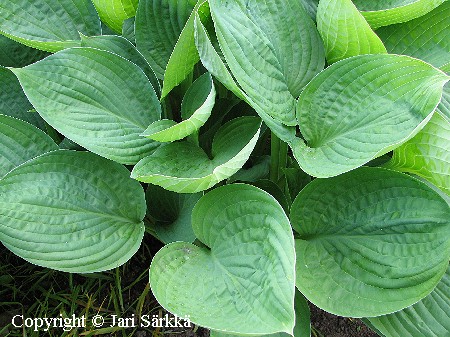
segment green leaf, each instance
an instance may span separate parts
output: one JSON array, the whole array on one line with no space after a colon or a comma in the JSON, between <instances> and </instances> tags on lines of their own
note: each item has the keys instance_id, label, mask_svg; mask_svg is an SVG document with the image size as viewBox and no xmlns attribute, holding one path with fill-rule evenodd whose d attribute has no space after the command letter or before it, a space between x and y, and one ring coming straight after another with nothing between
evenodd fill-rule
<instances>
[{"instance_id":1,"label":"green leaf","mask_svg":"<svg viewBox=\"0 0 450 337\"><path fill-rule=\"evenodd\" d=\"M122 36L124 37L128 40L134 45L136 44L135 37L135 16L124 21L122 29Z\"/></svg>"},{"instance_id":2,"label":"green leaf","mask_svg":"<svg viewBox=\"0 0 450 337\"><path fill-rule=\"evenodd\" d=\"M220 0L209 0L211 12L221 50L232 73L243 90L251 99L252 105L258 113L261 109L270 116L288 126L296 126L295 115L295 99L300 93L303 88L324 66L324 52L320 37L314 24L298 0L271 0L263 2L250 2L243 0L230 1Z\"/></svg>"},{"instance_id":3,"label":"green leaf","mask_svg":"<svg viewBox=\"0 0 450 337\"><path fill-rule=\"evenodd\" d=\"M370 318L368 320L373 326L387 337L393 337L416 336L426 337L447 336L450 330L450 322L449 318L450 306L450 301L449 297L450 291L450 266L441 280L433 291L429 295L419 302L403 310L389 315Z\"/></svg>"},{"instance_id":4,"label":"green leaf","mask_svg":"<svg viewBox=\"0 0 450 337\"><path fill-rule=\"evenodd\" d=\"M324 43L326 54L326 58L329 64L350 57L365 54L379 54L386 53L386 49L378 36L372 30L367 22L354 5L351 0L322 0L319 4L317 12L317 27Z\"/></svg>"},{"instance_id":5,"label":"green leaf","mask_svg":"<svg viewBox=\"0 0 450 337\"><path fill-rule=\"evenodd\" d=\"M252 166L248 168L242 168L227 180L228 183L239 181L244 182L254 182L261 179L267 178L269 177L270 159L270 155L265 155L260 157L256 158L256 160L252 161Z\"/></svg>"},{"instance_id":6,"label":"green leaf","mask_svg":"<svg viewBox=\"0 0 450 337\"><path fill-rule=\"evenodd\" d=\"M234 93L239 98L249 103L251 106L256 107L256 104L251 103L252 101L241 89L236 82L214 47L209 38L206 29L201 20L200 16L197 14L194 22L195 28L195 41L202 63L206 69L228 89ZM291 141L295 136L295 128L286 126L271 116L263 109L257 109L258 113L265 123L278 137L284 141ZM199 11L208 6L208 2L199 7Z\"/></svg>"},{"instance_id":7,"label":"green leaf","mask_svg":"<svg viewBox=\"0 0 450 337\"><path fill-rule=\"evenodd\" d=\"M291 208L291 223L299 238L296 242L297 261L296 273L297 277L296 286L315 305L333 314L354 317L370 317L391 313L412 305L430 293L437 284L447 268L450 255L450 207L439 195L426 185L408 175L384 169L365 167L336 177L327 179L315 179L300 192Z\"/></svg>"},{"instance_id":8,"label":"green leaf","mask_svg":"<svg viewBox=\"0 0 450 337\"><path fill-rule=\"evenodd\" d=\"M54 0L50 1L42 0L18 0L14 1L2 2L0 5L0 33L12 39L31 47L47 51L52 52L80 45L80 33L87 35L100 35L101 31L100 22L99 18L94 6L90 0Z\"/></svg>"},{"instance_id":9,"label":"green leaf","mask_svg":"<svg viewBox=\"0 0 450 337\"><path fill-rule=\"evenodd\" d=\"M27 122L45 131L46 126L44 121L36 111L32 111L33 107L25 95L18 80L10 70L0 67L0 114L2 114L17 118Z\"/></svg>"},{"instance_id":10,"label":"green leaf","mask_svg":"<svg viewBox=\"0 0 450 337\"><path fill-rule=\"evenodd\" d=\"M140 0L139 3L135 23L135 35L137 48L145 57L159 79L163 79L166 67L172 53L182 31L197 1L193 0Z\"/></svg>"},{"instance_id":11,"label":"green leaf","mask_svg":"<svg viewBox=\"0 0 450 337\"><path fill-rule=\"evenodd\" d=\"M129 18L135 16L138 4L138 0L92 0L98 13L99 13L100 18L106 25L117 33L122 33L122 26L124 21Z\"/></svg>"},{"instance_id":12,"label":"green leaf","mask_svg":"<svg viewBox=\"0 0 450 337\"><path fill-rule=\"evenodd\" d=\"M153 122L142 135L153 140L161 142L170 142L182 139L196 132L203 126L210 116L215 102L215 98L216 94L211 75L206 72L193 83L186 93L182 103L182 116L184 120L178 124L173 121L165 119Z\"/></svg>"},{"instance_id":13,"label":"green leaf","mask_svg":"<svg viewBox=\"0 0 450 337\"><path fill-rule=\"evenodd\" d=\"M97 156L91 153L60 150L44 154L23 164L10 172L0 181L0 239L5 246L19 256L34 264L58 270L77 273L95 272L115 268L127 261L139 248L144 232L143 218L145 214L145 194L139 183L129 178L129 171L121 165Z\"/></svg>"},{"instance_id":14,"label":"green leaf","mask_svg":"<svg viewBox=\"0 0 450 337\"><path fill-rule=\"evenodd\" d=\"M415 174L425 178L448 194L450 196L450 123L436 112L431 119L421 131L414 137L394 150L391 161L386 164L385 167L396 170Z\"/></svg>"},{"instance_id":15,"label":"green leaf","mask_svg":"<svg viewBox=\"0 0 450 337\"><path fill-rule=\"evenodd\" d=\"M167 310L180 316L188 315L193 323L227 333L258 334L268 334L278 332L285 332L291 334L294 326L294 269L295 261L294 242L289 222L281 207L272 196L253 186L237 184L219 187L202 197L193 210L192 221L195 234L200 241L208 247L202 248L188 243L178 242L167 245L155 255L150 268L150 282L153 293L160 304Z\"/></svg>"},{"instance_id":16,"label":"green leaf","mask_svg":"<svg viewBox=\"0 0 450 337\"><path fill-rule=\"evenodd\" d=\"M42 117L59 132L90 151L123 164L135 164L142 158L153 152L158 145L140 135L149 124L160 118L160 105L155 93L146 76L138 66L115 54L91 48L73 48L56 53L41 61L20 69L13 69L30 101Z\"/></svg>"},{"instance_id":17,"label":"green leaf","mask_svg":"<svg viewBox=\"0 0 450 337\"><path fill-rule=\"evenodd\" d=\"M0 66L9 67L22 67L35 62L49 55L46 52L29 47L15 41L0 34Z\"/></svg>"},{"instance_id":18,"label":"green leaf","mask_svg":"<svg viewBox=\"0 0 450 337\"><path fill-rule=\"evenodd\" d=\"M442 96L441 101L437 108L438 113L440 113L446 120L450 122L450 84L448 81L444 87ZM441 67L441 70L447 73L447 75L450 75L450 63L447 64Z\"/></svg>"},{"instance_id":19,"label":"green leaf","mask_svg":"<svg viewBox=\"0 0 450 337\"><path fill-rule=\"evenodd\" d=\"M306 11L310 16L312 20L316 21L318 4L319 4L319 0L301 0L301 2L303 6Z\"/></svg>"},{"instance_id":20,"label":"green leaf","mask_svg":"<svg viewBox=\"0 0 450 337\"><path fill-rule=\"evenodd\" d=\"M436 67L440 67L450 61L450 41L448 34L450 27L450 2L447 1L438 7L425 15L413 20L404 23L380 28L377 33L383 41L389 53L409 55L410 56L421 59L431 64Z\"/></svg>"},{"instance_id":21,"label":"green leaf","mask_svg":"<svg viewBox=\"0 0 450 337\"><path fill-rule=\"evenodd\" d=\"M208 189L217 183L231 176L239 170L248 159L258 139L261 122L259 118L247 116L234 119L222 126L214 137L212 148L212 159L210 159L202 149L189 142L176 142L162 145L151 155L143 159L134 167L131 177L140 181L154 184L178 193L194 193Z\"/></svg>"},{"instance_id":22,"label":"green leaf","mask_svg":"<svg viewBox=\"0 0 450 337\"><path fill-rule=\"evenodd\" d=\"M7 173L14 168L27 161L42 154L59 149L58 147L49 136L34 126L18 119L3 115L0 115L0 179Z\"/></svg>"},{"instance_id":23,"label":"green leaf","mask_svg":"<svg viewBox=\"0 0 450 337\"><path fill-rule=\"evenodd\" d=\"M290 145L301 168L310 175L318 177L328 177L337 175L361 166L369 161L390 151L414 136L429 120L440 99L443 85L450 79L444 73L424 62L405 56L379 54L357 56L343 60L330 66L313 79L304 90L299 98L297 108L297 116L301 132L308 145L306 146L302 139L296 138Z\"/></svg>"},{"instance_id":24,"label":"green leaf","mask_svg":"<svg viewBox=\"0 0 450 337\"><path fill-rule=\"evenodd\" d=\"M91 37L81 36L81 47L89 47L107 51L117 54L139 66L145 73L156 93L160 95L161 89L158 79L146 60L133 44L123 37L111 35L105 35L101 36Z\"/></svg>"},{"instance_id":25,"label":"green leaf","mask_svg":"<svg viewBox=\"0 0 450 337\"><path fill-rule=\"evenodd\" d=\"M147 208L147 212L156 222L152 227L157 235L158 239L166 244L177 241L194 242L196 238L192 228L191 217L193 208L202 195L202 193L188 194L182 194L168 191L158 186L150 184L146 192Z\"/></svg>"},{"instance_id":26,"label":"green leaf","mask_svg":"<svg viewBox=\"0 0 450 337\"><path fill-rule=\"evenodd\" d=\"M353 2L372 27L374 29L385 26L408 21L424 15L447 0L380 0L376 1L358 0L353 0Z\"/></svg>"},{"instance_id":27,"label":"green leaf","mask_svg":"<svg viewBox=\"0 0 450 337\"><path fill-rule=\"evenodd\" d=\"M202 1L199 1L197 5L193 10L186 23L175 45L172 53L165 69L163 86L161 98L166 97L169 92L187 78L187 77L193 70L195 65L200 59L195 45L194 36L194 19L196 14L203 16L209 16L209 11L197 11Z\"/></svg>"}]
</instances>

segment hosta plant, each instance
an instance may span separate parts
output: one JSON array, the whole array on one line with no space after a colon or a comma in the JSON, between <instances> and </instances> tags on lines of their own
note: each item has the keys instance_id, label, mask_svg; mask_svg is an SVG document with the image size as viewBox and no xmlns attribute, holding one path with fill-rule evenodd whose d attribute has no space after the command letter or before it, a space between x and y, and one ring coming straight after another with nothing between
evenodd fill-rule
<instances>
[{"instance_id":1,"label":"hosta plant","mask_svg":"<svg viewBox=\"0 0 450 337\"><path fill-rule=\"evenodd\" d=\"M211 335L310 335L308 301L333 314L361 318L381 336L448 336L449 327L450 293L449 270L450 244L450 93L448 84L450 68L450 2L442 0L351 1L347 0L198 0L32 0L0 1L0 240L9 249L33 264L73 273L99 272L120 266L136 253L144 235L154 235L166 245L152 259L149 280L154 296L165 309L211 330Z\"/></svg>"}]
</instances>

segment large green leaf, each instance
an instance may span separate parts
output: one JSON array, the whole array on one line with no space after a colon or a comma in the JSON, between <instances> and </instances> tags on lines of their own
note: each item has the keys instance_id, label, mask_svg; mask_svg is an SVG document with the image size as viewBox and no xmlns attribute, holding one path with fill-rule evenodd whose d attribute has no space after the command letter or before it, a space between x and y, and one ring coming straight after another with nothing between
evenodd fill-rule
<instances>
[{"instance_id":1,"label":"large green leaf","mask_svg":"<svg viewBox=\"0 0 450 337\"><path fill-rule=\"evenodd\" d=\"M258 334L266 334L280 332L292 333L294 325L294 273L295 257L293 237L289 222L281 207L272 196L253 186L237 184L217 188L202 197L193 210L192 222L195 235L206 247L202 248L188 243L178 242L167 245L155 255L150 268L150 282L153 293L160 304L166 309L180 316L189 315L191 321L202 326L229 333Z\"/></svg>"},{"instance_id":2,"label":"large green leaf","mask_svg":"<svg viewBox=\"0 0 450 337\"><path fill-rule=\"evenodd\" d=\"M388 315L378 317L368 318L369 322L373 326L385 336L390 337L418 336L423 337L440 337L448 336L450 332L450 322L449 318L450 308L450 266L441 280L432 292L422 300L410 307L398 312Z\"/></svg>"},{"instance_id":3,"label":"large green leaf","mask_svg":"<svg viewBox=\"0 0 450 337\"><path fill-rule=\"evenodd\" d=\"M184 194L172 192L155 185L150 184L146 192L147 208L147 213L155 222L152 227L158 239L166 244L178 241L193 242L196 238L192 228L191 217L193 208L202 195L202 193L188 194Z\"/></svg>"},{"instance_id":4,"label":"large green leaf","mask_svg":"<svg viewBox=\"0 0 450 337\"><path fill-rule=\"evenodd\" d=\"M0 66L9 67L22 67L35 62L49 55L46 52L26 46L2 35L0 35Z\"/></svg>"},{"instance_id":5,"label":"large green leaf","mask_svg":"<svg viewBox=\"0 0 450 337\"><path fill-rule=\"evenodd\" d=\"M140 0L136 14L135 31L136 44L138 49L146 58L152 68L159 79L163 79L166 67L174 48L185 25L197 1L195 0Z\"/></svg>"},{"instance_id":6,"label":"large green leaf","mask_svg":"<svg viewBox=\"0 0 450 337\"><path fill-rule=\"evenodd\" d=\"M72 48L57 53L24 68L13 69L30 101L39 113L51 126L70 139L89 150L100 155L124 164L135 164L142 158L153 152L157 144L148 139L140 136L150 123L160 118L160 107L158 99L148 79L139 67L116 54L91 48Z\"/></svg>"},{"instance_id":7,"label":"large green leaf","mask_svg":"<svg viewBox=\"0 0 450 337\"><path fill-rule=\"evenodd\" d=\"M87 35L99 35L101 32L100 21L94 6L90 0L54 0L50 1L42 0L17 0L13 1L3 1L0 5L0 33L8 37L31 47L51 52L54 52L66 48L80 45L80 33Z\"/></svg>"},{"instance_id":8,"label":"large green leaf","mask_svg":"<svg viewBox=\"0 0 450 337\"><path fill-rule=\"evenodd\" d=\"M375 1L359 0L352 0L372 27L376 29L380 27L408 21L424 15L447 0L379 0Z\"/></svg>"},{"instance_id":9,"label":"large green leaf","mask_svg":"<svg viewBox=\"0 0 450 337\"><path fill-rule=\"evenodd\" d=\"M450 26L450 2L446 1L441 5L427 14L416 19L400 24L380 28L377 33L383 41L389 53L402 54L412 56L423 60L439 68L450 61L450 40L448 37Z\"/></svg>"},{"instance_id":10,"label":"large green leaf","mask_svg":"<svg viewBox=\"0 0 450 337\"><path fill-rule=\"evenodd\" d=\"M299 193L291 208L291 223L299 238L296 242L297 263L296 272L297 277L296 286L309 300L324 310L341 316L368 317L391 313L412 305L431 292L447 269L450 255L450 206L433 190L421 182L405 174L380 168L365 167L333 178L314 180Z\"/></svg>"},{"instance_id":11,"label":"large green leaf","mask_svg":"<svg viewBox=\"0 0 450 337\"><path fill-rule=\"evenodd\" d=\"M405 56L379 54L357 56L343 60L330 66L311 81L299 97L297 108L297 116L301 132L308 145L300 138L296 138L291 144L294 154L302 169L310 175L318 177L328 177L337 175L363 165L372 159L388 152L414 136L429 120L441 97L443 86L450 78L437 69L422 61Z\"/></svg>"},{"instance_id":12,"label":"large green leaf","mask_svg":"<svg viewBox=\"0 0 450 337\"><path fill-rule=\"evenodd\" d=\"M102 21L105 23L113 30L117 33L121 33L122 31L123 22L127 19L134 16L136 12L139 0L92 0Z\"/></svg>"},{"instance_id":13,"label":"large green leaf","mask_svg":"<svg viewBox=\"0 0 450 337\"><path fill-rule=\"evenodd\" d=\"M3 114L23 120L40 128L41 129L45 130L45 122L36 111L32 111L33 107L25 95L18 80L10 70L0 67L0 114Z\"/></svg>"},{"instance_id":14,"label":"large green leaf","mask_svg":"<svg viewBox=\"0 0 450 337\"><path fill-rule=\"evenodd\" d=\"M209 0L211 12L220 46L230 70L245 93L251 100L252 105L257 112L262 111L286 125L296 125L295 116L295 100L303 88L324 66L324 52L322 43L314 23L298 0L274 0L249 2L244 0L229 1L221 0Z\"/></svg>"},{"instance_id":15,"label":"large green leaf","mask_svg":"<svg viewBox=\"0 0 450 337\"><path fill-rule=\"evenodd\" d=\"M222 126L215 136L212 146L212 159L210 159L202 149L189 142L175 142L160 146L153 154L141 160L134 168L131 176L140 181L154 184L178 193L193 193L205 190L213 186L217 183L231 176L239 170L248 159L258 139L261 122L259 118L249 116L234 119Z\"/></svg>"},{"instance_id":16,"label":"large green leaf","mask_svg":"<svg viewBox=\"0 0 450 337\"><path fill-rule=\"evenodd\" d=\"M333 63L348 57L366 54L373 54L386 53L386 49L378 36L374 33L369 25L354 5L351 0L322 0L319 4L317 12L317 27L324 43L325 50L328 63Z\"/></svg>"},{"instance_id":17,"label":"large green leaf","mask_svg":"<svg viewBox=\"0 0 450 337\"><path fill-rule=\"evenodd\" d=\"M161 90L159 82L154 72L151 68L146 60L133 44L124 37L112 35L105 35L101 36L90 37L82 36L81 39L81 46L95 48L111 52L121 56L139 66L144 72L158 95L160 94Z\"/></svg>"},{"instance_id":18,"label":"large green leaf","mask_svg":"<svg viewBox=\"0 0 450 337\"><path fill-rule=\"evenodd\" d=\"M184 120L178 124L172 120L165 119L153 122L142 135L154 140L161 142L170 142L182 139L196 132L203 126L210 116L215 102L215 98L216 94L211 75L206 73L196 80L191 86L186 93L182 103L182 109L181 113Z\"/></svg>"},{"instance_id":19,"label":"large green leaf","mask_svg":"<svg viewBox=\"0 0 450 337\"><path fill-rule=\"evenodd\" d=\"M386 164L386 167L393 169L418 175L428 180L448 194L450 196L450 122L445 119L436 112L432 118L423 129L414 137L394 150L392 160Z\"/></svg>"},{"instance_id":20,"label":"large green leaf","mask_svg":"<svg viewBox=\"0 0 450 337\"><path fill-rule=\"evenodd\" d=\"M450 84L448 81L447 83L444 87L442 96L441 101L437 108L437 111L450 122ZM440 68L440 69L448 74L446 75L450 75L450 63L448 63Z\"/></svg>"},{"instance_id":21,"label":"large green leaf","mask_svg":"<svg viewBox=\"0 0 450 337\"><path fill-rule=\"evenodd\" d=\"M10 117L4 115L0 115L0 179L7 173L14 168L27 161L42 154L59 149L50 137L43 132L32 125L18 119Z\"/></svg>"},{"instance_id":22,"label":"large green leaf","mask_svg":"<svg viewBox=\"0 0 450 337\"><path fill-rule=\"evenodd\" d=\"M71 272L95 272L114 268L126 262L139 248L144 232L143 218L146 210L144 192L139 183L129 178L129 171L121 165L87 152L60 150L44 154L25 163L8 173L0 182L0 239L5 246L16 254L32 263L54 269Z\"/></svg>"}]
</instances>

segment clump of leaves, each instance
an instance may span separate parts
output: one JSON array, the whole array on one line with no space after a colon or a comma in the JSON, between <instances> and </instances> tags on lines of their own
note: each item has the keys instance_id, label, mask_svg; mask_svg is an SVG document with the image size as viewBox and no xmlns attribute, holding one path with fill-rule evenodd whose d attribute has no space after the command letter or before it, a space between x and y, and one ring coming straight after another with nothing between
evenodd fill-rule
<instances>
[{"instance_id":1,"label":"clump of leaves","mask_svg":"<svg viewBox=\"0 0 450 337\"><path fill-rule=\"evenodd\" d=\"M188 1L148 0L95 1L83 0L23 0L0 4L0 114L0 239L7 248L32 263L67 272L84 273L103 271L122 265L137 251L145 232L153 234L166 244L150 263L150 287L163 308L210 329L212 337L233 334L310 336L307 299L328 312L349 317L360 317L382 336L443 336L448 333L450 232L450 163L449 46L450 2L442 0L352 1L348 0Z\"/></svg>"}]
</instances>

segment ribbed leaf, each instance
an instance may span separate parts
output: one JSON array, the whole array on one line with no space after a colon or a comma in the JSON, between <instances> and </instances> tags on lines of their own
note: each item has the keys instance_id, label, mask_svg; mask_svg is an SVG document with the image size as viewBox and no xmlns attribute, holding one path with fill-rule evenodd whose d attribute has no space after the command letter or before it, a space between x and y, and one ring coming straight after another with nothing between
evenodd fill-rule
<instances>
[{"instance_id":1,"label":"ribbed leaf","mask_svg":"<svg viewBox=\"0 0 450 337\"><path fill-rule=\"evenodd\" d=\"M202 195L202 193L188 194L175 193L154 185L150 184L146 192L147 208L147 214L156 221L152 228L155 231L157 238L166 244L177 241L194 242L196 238L192 228L191 216L193 208Z\"/></svg>"},{"instance_id":2,"label":"ribbed leaf","mask_svg":"<svg viewBox=\"0 0 450 337\"><path fill-rule=\"evenodd\" d=\"M97 156L91 153L60 150L45 154L27 162L8 173L0 182L0 239L6 247L29 262L57 270L80 273L100 271L114 268L126 262L139 248L144 232L143 218L145 214L145 199L143 190L139 183L129 178L129 171L121 165Z\"/></svg>"},{"instance_id":3,"label":"ribbed leaf","mask_svg":"<svg viewBox=\"0 0 450 337\"><path fill-rule=\"evenodd\" d=\"M92 0L99 15L102 21L105 23L113 30L117 33L121 33L124 20L134 16L136 12L139 0Z\"/></svg>"},{"instance_id":4,"label":"ribbed leaf","mask_svg":"<svg viewBox=\"0 0 450 337\"><path fill-rule=\"evenodd\" d=\"M156 254L150 267L150 282L153 293L160 304L166 309L180 316L189 315L191 321L202 326L229 333L241 333L266 334L278 332L285 332L291 334L294 326L294 267L295 261L294 242L289 222L281 207L272 196L253 186L236 184L220 187L203 196L194 208L192 217L193 229L198 239L208 247L202 248L188 243L178 242L167 245Z\"/></svg>"},{"instance_id":5,"label":"ribbed leaf","mask_svg":"<svg viewBox=\"0 0 450 337\"><path fill-rule=\"evenodd\" d=\"M412 56L423 60L439 68L450 61L450 40L448 36L450 28L450 2L446 1L441 5L427 14L416 19L400 24L380 28L377 33L383 41L389 53L402 54Z\"/></svg>"},{"instance_id":6,"label":"ribbed leaf","mask_svg":"<svg viewBox=\"0 0 450 337\"><path fill-rule=\"evenodd\" d=\"M124 164L135 164L142 158L152 153L158 145L140 135L149 124L160 118L160 105L155 93L146 76L139 67L119 56L108 52L90 48L72 48L52 55L41 61L20 69L13 69L30 101L42 117L57 130L70 139L89 150L100 155Z\"/></svg>"},{"instance_id":7,"label":"ribbed leaf","mask_svg":"<svg viewBox=\"0 0 450 337\"><path fill-rule=\"evenodd\" d=\"M159 82L154 72L151 68L146 60L133 44L123 37L112 35L105 35L101 36L90 37L82 36L81 39L81 46L95 48L111 52L121 56L139 66L144 72L158 95L160 94L161 90Z\"/></svg>"},{"instance_id":8,"label":"ribbed leaf","mask_svg":"<svg viewBox=\"0 0 450 337\"><path fill-rule=\"evenodd\" d=\"M328 63L333 63L348 57L366 54L375 54L386 53L386 49L380 39L372 30L367 22L354 5L351 0L322 0L319 4L317 12L317 27L324 43L325 50Z\"/></svg>"},{"instance_id":9,"label":"ribbed leaf","mask_svg":"<svg viewBox=\"0 0 450 337\"><path fill-rule=\"evenodd\" d=\"M86 35L99 35L101 32L100 21L94 6L90 0L54 0L50 1L42 0L16 0L14 1L3 1L0 5L0 33L8 37L31 47L51 52L54 52L66 48L80 45L80 37L79 33Z\"/></svg>"},{"instance_id":10,"label":"ribbed leaf","mask_svg":"<svg viewBox=\"0 0 450 337\"><path fill-rule=\"evenodd\" d=\"M297 108L297 116L302 134L308 146L298 137L291 144L295 156L303 170L309 174L318 177L328 177L337 175L363 165L372 159L388 152L414 136L429 120L440 99L443 86L450 78L437 69L422 61L405 56L379 54L357 56L343 60L329 67L313 79L307 86L299 98Z\"/></svg>"},{"instance_id":11,"label":"ribbed leaf","mask_svg":"<svg viewBox=\"0 0 450 337\"><path fill-rule=\"evenodd\" d=\"M355 4L372 27L372 28L376 29L380 27L408 21L424 15L432 10L447 0L379 0L375 1L359 0L353 0L354 5Z\"/></svg>"},{"instance_id":12,"label":"ribbed leaf","mask_svg":"<svg viewBox=\"0 0 450 337\"><path fill-rule=\"evenodd\" d=\"M450 255L450 207L439 195L426 185L408 175L380 168L361 168L334 178L314 180L299 193L291 208L291 223L300 238L296 242L297 261L296 273L297 277L296 286L314 304L327 311L341 316L368 317L391 313L412 305L431 292L447 269Z\"/></svg>"},{"instance_id":13,"label":"ribbed leaf","mask_svg":"<svg viewBox=\"0 0 450 337\"><path fill-rule=\"evenodd\" d=\"M18 119L10 117L4 115L0 115L0 179L7 173L14 168L27 161L42 154L59 149L50 137L43 132L32 125Z\"/></svg>"},{"instance_id":14,"label":"ribbed leaf","mask_svg":"<svg viewBox=\"0 0 450 337\"><path fill-rule=\"evenodd\" d=\"M440 188L450 196L450 122L445 119L436 112L432 118L423 129L414 137L394 150L392 160L385 167L401 171L415 174L421 176Z\"/></svg>"},{"instance_id":15,"label":"ribbed leaf","mask_svg":"<svg viewBox=\"0 0 450 337\"><path fill-rule=\"evenodd\" d=\"M46 52L26 46L2 35L0 35L0 66L9 67L22 67L35 62L49 55Z\"/></svg>"},{"instance_id":16,"label":"ribbed leaf","mask_svg":"<svg viewBox=\"0 0 450 337\"><path fill-rule=\"evenodd\" d=\"M257 112L262 111L283 124L292 126L296 124L295 117L295 99L300 93L303 88L324 66L324 55L323 46L314 23L307 14L299 1L293 0L272 0L261 2L250 2L243 0L232 1L218 0L209 0L211 12L220 46L230 70L243 90L251 100L252 105Z\"/></svg>"},{"instance_id":17,"label":"ribbed leaf","mask_svg":"<svg viewBox=\"0 0 450 337\"><path fill-rule=\"evenodd\" d=\"M438 113L439 113L450 122L450 84L448 81L447 83L444 87L443 92L441 99L441 101L437 108ZM450 75L450 62L442 67L441 66L441 70L447 73L447 75Z\"/></svg>"},{"instance_id":18,"label":"ribbed leaf","mask_svg":"<svg viewBox=\"0 0 450 337\"><path fill-rule=\"evenodd\" d=\"M217 183L231 176L239 170L248 159L258 139L259 133L260 119L255 117L241 117L233 120L222 126L215 136L212 146L212 161L202 149L189 142L175 142L160 146L152 155L141 160L134 168L132 172L132 177L140 181L154 184L178 193L193 193L205 190L213 186Z\"/></svg>"},{"instance_id":19,"label":"ribbed leaf","mask_svg":"<svg viewBox=\"0 0 450 337\"><path fill-rule=\"evenodd\" d=\"M301 2L306 11L310 16L312 20L316 21L318 4L319 4L319 0L301 0Z\"/></svg>"},{"instance_id":20,"label":"ribbed leaf","mask_svg":"<svg viewBox=\"0 0 450 337\"><path fill-rule=\"evenodd\" d=\"M135 16L124 21L122 29L122 36L124 37L135 45L136 44L135 37Z\"/></svg>"},{"instance_id":21,"label":"ribbed leaf","mask_svg":"<svg viewBox=\"0 0 450 337\"><path fill-rule=\"evenodd\" d=\"M135 29L135 35L137 48L145 57L159 79L163 79L166 67L173 50L184 27L197 1L193 0L140 0L136 14Z\"/></svg>"},{"instance_id":22,"label":"ribbed leaf","mask_svg":"<svg viewBox=\"0 0 450 337\"><path fill-rule=\"evenodd\" d=\"M25 95L18 80L10 70L0 67L0 114L3 114L23 120L40 128L40 129L45 130L45 122L36 111L31 111L33 107Z\"/></svg>"},{"instance_id":23,"label":"ribbed leaf","mask_svg":"<svg viewBox=\"0 0 450 337\"><path fill-rule=\"evenodd\" d=\"M215 102L216 93L210 73L206 73L195 81L185 94L182 105L182 116L184 120L179 123L173 121L164 119L152 123L142 135L146 137L161 142L170 142L182 139L196 132L203 126L210 116Z\"/></svg>"},{"instance_id":24,"label":"ribbed leaf","mask_svg":"<svg viewBox=\"0 0 450 337\"><path fill-rule=\"evenodd\" d=\"M410 307L398 312L384 316L369 318L369 322L386 337L400 337L409 336L432 337L448 336L450 331L450 322L449 318L450 308L450 266L436 287L427 297Z\"/></svg>"}]
</instances>

